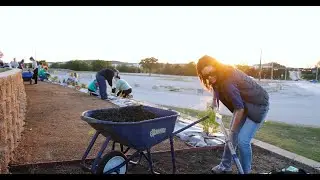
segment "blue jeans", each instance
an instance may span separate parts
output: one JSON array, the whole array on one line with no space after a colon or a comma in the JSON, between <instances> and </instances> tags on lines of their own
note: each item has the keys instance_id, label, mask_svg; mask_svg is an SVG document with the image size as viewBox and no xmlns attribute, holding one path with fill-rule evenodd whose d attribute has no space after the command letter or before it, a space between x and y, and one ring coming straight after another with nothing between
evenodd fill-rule
<instances>
[{"instance_id":1,"label":"blue jeans","mask_svg":"<svg viewBox=\"0 0 320 180\"><path fill-rule=\"evenodd\" d=\"M96 76L97 83L98 82L100 93L101 99L107 99L107 95L106 91L107 93L107 88L106 81L105 77L102 76L98 74Z\"/></svg>"},{"instance_id":2,"label":"blue jeans","mask_svg":"<svg viewBox=\"0 0 320 180\"><path fill-rule=\"evenodd\" d=\"M247 117L245 119L240 122L239 128L234 132L229 134L232 141L234 148L237 149L238 147L240 156L239 159L245 174L249 174L251 172L252 154L251 141L254 136L264 122L265 120L264 120L260 123L256 123ZM224 148L224 151L221 162L219 165L222 170L227 171L231 171L232 163L232 158L231 153L227 145L227 143ZM233 123L232 121L230 124L230 130ZM265 119L265 118L267 114L265 111L264 118Z\"/></svg>"}]
</instances>

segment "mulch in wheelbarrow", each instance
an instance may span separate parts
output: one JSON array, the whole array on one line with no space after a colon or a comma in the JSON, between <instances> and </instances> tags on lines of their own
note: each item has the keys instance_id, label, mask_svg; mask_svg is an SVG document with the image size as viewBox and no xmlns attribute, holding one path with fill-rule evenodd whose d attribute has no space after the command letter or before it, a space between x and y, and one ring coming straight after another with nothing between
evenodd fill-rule
<instances>
[{"instance_id":1,"label":"mulch in wheelbarrow","mask_svg":"<svg viewBox=\"0 0 320 180\"><path fill-rule=\"evenodd\" d=\"M176 160L177 174L209 174L212 172L210 170L212 167L220 162L223 149L219 147L218 149L180 150L176 152ZM291 166L304 169L311 174L319 174L320 172L315 169L281 156L268 151L261 148L253 145L253 156L252 173L265 173L269 172L273 170L279 170L286 167ZM67 163L62 163L55 164L43 166L39 165L33 165L26 167L16 167L13 169L11 169L11 173L16 174L22 173L39 174L83 174L88 172L83 172L80 166L79 167L79 162ZM170 152L162 152L158 153L153 153L153 158L155 170L163 174L169 174L172 172L172 168L171 157ZM142 164L134 167L129 166L128 174L148 174L147 163L143 158ZM233 169L233 173L237 173L236 167L234 165Z\"/></svg>"},{"instance_id":2,"label":"mulch in wheelbarrow","mask_svg":"<svg viewBox=\"0 0 320 180\"><path fill-rule=\"evenodd\" d=\"M138 122L142 121L156 118L156 115L153 113L149 111L143 109L143 106L133 106L129 108L117 108L110 110L101 110L94 113L91 117L96 119L101 120L117 122Z\"/></svg>"}]
</instances>

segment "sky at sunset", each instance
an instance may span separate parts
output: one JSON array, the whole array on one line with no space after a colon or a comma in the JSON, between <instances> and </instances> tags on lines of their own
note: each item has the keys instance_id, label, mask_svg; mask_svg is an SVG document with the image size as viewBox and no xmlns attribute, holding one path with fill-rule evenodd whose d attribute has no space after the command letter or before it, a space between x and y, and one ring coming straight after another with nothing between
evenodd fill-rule
<instances>
[{"instance_id":1,"label":"sky at sunset","mask_svg":"<svg viewBox=\"0 0 320 180\"><path fill-rule=\"evenodd\" d=\"M220 6L214 7L173 7L157 6L149 7L114 7L110 6L92 7L62 7L39 7L9 7L1 6L0 11L0 51L4 53L3 61L8 62L15 57L19 60L35 56L37 60L44 59L51 62L56 61L67 61L73 59L96 59L113 60L138 63L141 59L152 56L158 58L160 62L179 63L186 63L194 61L206 54L214 57L227 64L259 64L260 48L262 51L263 63L274 61L287 66L296 67L307 67L314 66L320 59L320 7L247 7L243 6L235 7L224 7Z\"/></svg>"}]
</instances>

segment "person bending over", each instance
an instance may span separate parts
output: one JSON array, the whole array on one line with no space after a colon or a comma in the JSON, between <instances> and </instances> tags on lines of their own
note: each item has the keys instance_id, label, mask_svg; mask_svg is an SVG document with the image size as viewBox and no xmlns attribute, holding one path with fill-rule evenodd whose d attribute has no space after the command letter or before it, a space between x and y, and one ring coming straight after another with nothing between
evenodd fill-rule
<instances>
[{"instance_id":1,"label":"person bending over","mask_svg":"<svg viewBox=\"0 0 320 180\"><path fill-rule=\"evenodd\" d=\"M239 148L240 155L239 159L245 174L251 173L252 154L251 141L257 131L264 122L269 109L269 96L266 90L259 85L256 81L241 71L231 66L225 65L213 58L206 55L199 59L196 68L200 80L206 89L214 92L214 99L219 109L219 101L223 103L234 115L230 124L230 138L235 148ZM232 158L231 153L227 145L225 143L224 152L220 164L212 168L212 173L220 173L231 172Z\"/></svg>"},{"instance_id":2,"label":"person bending over","mask_svg":"<svg viewBox=\"0 0 320 180\"><path fill-rule=\"evenodd\" d=\"M129 84L128 82L123 79L120 78L120 76L116 76L115 79L116 83L116 87L113 90L113 94L116 90L117 92L117 96L123 97L125 98L129 96L132 92L132 88Z\"/></svg>"},{"instance_id":3,"label":"person bending over","mask_svg":"<svg viewBox=\"0 0 320 180\"><path fill-rule=\"evenodd\" d=\"M88 86L88 90L90 93L90 95L98 96L98 91L97 93L98 89L98 85L99 86L97 81L95 78Z\"/></svg>"},{"instance_id":4,"label":"person bending over","mask_svg":"<svg viewBox=\"0 0 320 180\"><path fill-rule=\"evenodd\" d=\"M111 88L112 86L112 81L115 76L118 76L119 73L120 72L115 69L106 68L101 70L96 74L96 79L98 83L101 99L107 99L107 88L106 81L107 81Z\"/></svg>"}]
</instances>

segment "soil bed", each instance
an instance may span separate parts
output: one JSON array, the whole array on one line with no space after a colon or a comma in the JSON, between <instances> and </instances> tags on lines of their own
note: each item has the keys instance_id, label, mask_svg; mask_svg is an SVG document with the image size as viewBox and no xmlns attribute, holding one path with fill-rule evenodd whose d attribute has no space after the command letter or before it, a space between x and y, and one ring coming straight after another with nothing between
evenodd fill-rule
<instances>
[{"instance_id":1,"label":"soil bed","mask_svg":"<svg viewBox=\"0 0 320 180\"><path fill-rule=\"evenodd\" d=\"M117 122L138 122L142 121L156 118L156 115L153 113L149 111L143 109L143 106L130 106L132 107L119 108L103 110L96 111L95 113L91 115L91 117L100 120Z\"/></svg>"},{"instance_id":2,"label":"soil bed","mask_svg":"<svg viewBox=\"0 0 320 180\"><path fill-rule=\"evenodd\" d=\"M175 152L176 158L176 167L177 169L176 174L211 174L211 168L219 163L223 152L223 148L219 148L215 149L181 150ZM291 166L304 169L311 174L316 174L320 173L317 170L294 161L270 152L259 147L253 145L253 154L252 173L256 174L259 173L267 173L274 170L279 170ZM16 167L11 169L11 173L16 174L22 173L41 174L82 174L89 173L83 171L79 165L79 162L69 163L65 163L61 163L43 166L39 165L34 165L22 167ZM161 152L152 154L155 170L163 174L168 174L172 173L172 169L171 156L170 152ZM149 174L147 162L144 158L140 165L132 167L129 164L128 170L128 174ZM232 173L236 174L237 170L234 165Z\"/></svg>"},{"instance_id":3,"label":"soil bed","mask_svg":"<svg viewBox=\"0 0 320 180\"><path fill-rule=\"evenodd\" d=\"M28 104L24 130L22 134L22 138L18 146L14 152L14 156L10 164L13 165L32 164L56 161L64 161L77 160L81 159L92 138L94 132L90 125L80 118L82 112L89 110L105 108L118 108L111 103L75 90L57 85L41 82L36 85L24 83L27 95ZM100 135L88 157L89 158L94 158L105 140L104 136ZM167 140L155 146L154 150L159 151L170 150L169 140ZM177 139L174 145L175 149L180 149L189 147L182 141ZM111 148L112 143L109 142L108 149Z\"/></svg>"}]
</instances>

